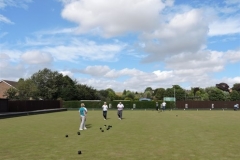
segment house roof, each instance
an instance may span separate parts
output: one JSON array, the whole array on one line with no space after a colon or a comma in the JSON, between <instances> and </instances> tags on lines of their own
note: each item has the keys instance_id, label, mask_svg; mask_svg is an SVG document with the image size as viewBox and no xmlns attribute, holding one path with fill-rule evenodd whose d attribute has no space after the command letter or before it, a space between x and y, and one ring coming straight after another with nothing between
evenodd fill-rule
<instances>
[{"instance_id":1,"label":"house roof","mask_svg":"<svg viewBox=\"0 0 240 160\"><path fill-rule=\"evenodd\" d=\"M1 81L15 88L17 88L17 86L18 82L14 81L4 80Z\"/></svg>"}]
</instances>

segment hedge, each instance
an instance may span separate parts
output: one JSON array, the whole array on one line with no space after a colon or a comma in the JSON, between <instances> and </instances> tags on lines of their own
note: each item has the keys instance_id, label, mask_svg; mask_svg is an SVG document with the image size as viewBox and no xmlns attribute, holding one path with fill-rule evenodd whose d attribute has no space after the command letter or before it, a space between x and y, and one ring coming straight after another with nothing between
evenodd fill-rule
<instances>
[{"instance_id":1,"label":"hedge","mask_svg":"<svg viewBox=\"0 0 240 160\"><path fill-rule=\"evenodd\" d=\"M85 104L86 108L88 108L101 109L102 105L103 105L104 101L63 101L63 108L80 108L80 104L83 103ZM136 109L155 109L156 107L156 101L121 101L124 106L124 108L128 108L129 109L133 108L134 104ZM116 109L119 102L120 101L108 101L107 103L109 107L111 103L111 109ZM176 104L173 102L166 102L166 109L170 109L175 108L174 105ZM159 105L159 108L162 102L163 101L157 101Z\"/></svg>"}]
</instances>

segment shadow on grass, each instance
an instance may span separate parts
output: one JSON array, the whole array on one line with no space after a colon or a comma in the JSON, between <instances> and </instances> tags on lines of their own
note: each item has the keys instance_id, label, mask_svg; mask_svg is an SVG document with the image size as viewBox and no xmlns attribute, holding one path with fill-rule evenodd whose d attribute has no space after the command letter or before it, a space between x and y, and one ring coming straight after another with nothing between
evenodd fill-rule
<instances>
[{"instance_id":1,"label":"shadow on grass","mask_svg":"<svg viewBox=\"0 0 240 160\"><path fill-rule=\"evenodd\" d=\"M87 124L85 125L87 128L91 128L92 126L92 124Z\"/></svg>"}]
</instances>

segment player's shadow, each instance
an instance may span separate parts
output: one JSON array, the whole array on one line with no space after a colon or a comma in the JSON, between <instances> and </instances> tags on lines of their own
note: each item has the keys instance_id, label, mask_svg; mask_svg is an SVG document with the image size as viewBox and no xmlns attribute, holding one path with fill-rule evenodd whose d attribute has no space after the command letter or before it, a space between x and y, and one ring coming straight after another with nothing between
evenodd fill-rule
<instances>
[{"instance_id":1,"label":"player's shadow","mask_svg":"<svg viewBox=\"0 0 240 160\"><path fill-rule=\"evenodd\" d=\"M92 124L86 124L86 126L85 124L86 128L91 128L92 126Z\"/></svg>"}]
</instances>

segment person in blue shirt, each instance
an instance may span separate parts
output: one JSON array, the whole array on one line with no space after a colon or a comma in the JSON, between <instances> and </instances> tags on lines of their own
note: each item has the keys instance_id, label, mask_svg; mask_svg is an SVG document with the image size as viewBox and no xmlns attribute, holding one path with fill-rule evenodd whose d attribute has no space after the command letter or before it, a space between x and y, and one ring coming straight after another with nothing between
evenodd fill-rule
<instances>
[{"instance_id":1,"label":"person in blue shirt","mask_svg":"<svg viewBox=\"0 0 240 160\"><path fill-rule=\"evenodd\" d=\"M80 117L81 121L79 130L84 130L82 129L86 130L87 129L85 125L86 121L87 109L85 107L84 103L81 103L81 108L79 108Z\"/></svg>"}]
</instances>

